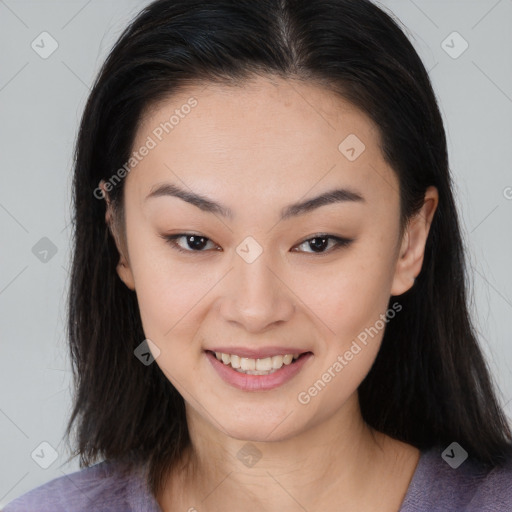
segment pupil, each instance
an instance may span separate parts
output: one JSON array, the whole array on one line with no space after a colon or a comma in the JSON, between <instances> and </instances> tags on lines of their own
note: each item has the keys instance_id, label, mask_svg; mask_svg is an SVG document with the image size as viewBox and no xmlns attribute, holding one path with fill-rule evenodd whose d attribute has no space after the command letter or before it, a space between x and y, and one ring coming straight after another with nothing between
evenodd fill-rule
<instances>
[{"instance_id":1,"label":"pupil","mask_svg":"<svg viewBox=\"0 0 512 512\"><path fill-rule=\"evenodd\" d=\"M206 237L201 237L192 235L190 236L189 237L189 246L194 249L201 249L206 245L205 238Z\"/></svg>"},{"instance_id":2,"label":"pupil","mask_svg":"<svg viewBox=\"0 0 512 512\"><path fill-rule=\"evenodd\" d=\"M309 242L311 247L314 251L318 250L318 252L320 252L324 249L326 245L327 237L316 237ZM317 241L321 241L320 243L316 243Z\"/></svg>"}]
</instances>

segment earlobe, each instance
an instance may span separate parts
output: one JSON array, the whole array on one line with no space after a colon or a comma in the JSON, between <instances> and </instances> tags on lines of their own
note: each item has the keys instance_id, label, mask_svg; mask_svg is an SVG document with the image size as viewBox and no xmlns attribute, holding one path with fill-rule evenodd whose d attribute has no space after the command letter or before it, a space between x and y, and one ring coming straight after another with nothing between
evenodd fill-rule
<instances>
[{"instance_id":1,"label":"earlobe","mask_svg":"<svg viewBox=\"0 0 512 512\"><path fill-rule=\"evenodd\" d=\"M99 186L103 193L103 196L106 202L105 222L108 227L110 233L114 240L117 249L120 256L118 265L117 265L116 270L119 277L128 288L132 290L135 290L133 275L128 262L123 253L123 249L117 235L116 229L114 225L114 217L112 209L112 204L108 193L105 188L105 184L104 180L100 180Z\"/></svg>"},{"instance_id":2,"label":"earlobe","mask_svg":"<svg viewBox=\"0 0 512 512\"><path fill-rule=\"evenodd\" d=\"M120 261L116 267L117 273L119 277L130 290L134 291L135 289L133 275L129 266L123 256L121 256Z\"/></svg>"},{"instance_id":3,"label":"earlobe","mask_svg":"<svg viewBox=\"0 0 512 512\"><path fill-rule=\"evenodd\" d=\"M409 230L406 230L403 237L396 265L395 273L391 289L391 295L398 296L406 292L413 286L414 282L415 276L411 275L410 263L407 261L410 260L410 250L409 246L410 242L410 237Z\"/></svg>"},{"instance_id":4,"label":"earlobe","mask_svg":"<svg viewBox=\"0 0 512 512\"><path fill-rule=\"evenodd\" d=\"M422 267L426 243L432 222L438 203L438 193L436 188L432 186L426 190L424 203L421 209L410 221L404 234L397 261L391 289L391 295L398 296L411 289Z\"/></svg>"}]
</instances>

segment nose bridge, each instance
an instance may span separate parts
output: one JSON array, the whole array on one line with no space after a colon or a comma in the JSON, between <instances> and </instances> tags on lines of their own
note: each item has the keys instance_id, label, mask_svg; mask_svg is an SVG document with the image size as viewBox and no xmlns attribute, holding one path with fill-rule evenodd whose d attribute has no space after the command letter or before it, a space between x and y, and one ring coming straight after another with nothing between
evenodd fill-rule
<instances>
[{"instance_id":1,"label":"nose bridge","mask_svg":"<svg viewBox=\"0 0 512 512\"><path fill-rule=\"evenodd\" d=\"M253 240L247 240L239 245L233 260L233 270L230 274L229 285L229 291L224 300L222 311L226 320L238 322L247 330L252 331L262 330L271 324L289 319L294 309L291 292L283 283L279 277L279 272L272 263L270 253L262 248L258 248Z\"/></svg>"}]
</instances>

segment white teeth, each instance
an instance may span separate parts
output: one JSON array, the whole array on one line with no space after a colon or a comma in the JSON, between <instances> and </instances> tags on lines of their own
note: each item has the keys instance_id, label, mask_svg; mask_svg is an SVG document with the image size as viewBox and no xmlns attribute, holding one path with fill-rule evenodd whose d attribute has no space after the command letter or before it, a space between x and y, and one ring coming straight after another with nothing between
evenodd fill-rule
<instances>
[{"instance_id":1,"label":"white teeth","mask_svg":"<svg viewBox=\"0 0 512 512\"><path fill-rule=\"evenodd\" d=\"M279 355L272 357L272 367L275 368L280 368L283 364L283 356Z\"/></svg>"},{"instance_id":2,"label":"white teeth","mask_svg":"<svg viewBox=\"0 0 512 512\"><path fill-rule=\"evenodd\" d=\"M283 358L283 363L287 365L291 363L293 359L293 355L291 354L286 354Z\"/></svg>"},{"instance_id":3,"label":"white teeth","mask_svg":"<svg viewBox=\"0 0 512 512\"><path fill-rule=\"evenodd\" d=\"M255 370L256 368L256 361L257 360L248 358L242 357L240 359L241 370ZM230 359L230 357L228 354L228 358Z\"/></svg>"},{"instance_id":4,"label":"white teeth","mask_svg":"<svg viewBox=\"0 0 512 512\"><path fill-rule=\"evenodd\" d=\"M284 365L289 365L291 362L299 357L298 353L294 354L278 355L261 359L253 359L219 352L215 352L216 358L221 361L226 365L231 365L232 368L242 373L257 375L264 375L272 373L280 368Z\"/></svg>"},{"instance_id":5,"label":"white teeth","mask_svg":"<svg viewBox=\"0 0 512 512\"><path fill-rule=\"evenodd\" d=\"M256 370L261 371L268 371L272 369L273 367L273 360L270 356L266 358L262 359L257 359L256 362Z\"/></svg>"}]
</instances>

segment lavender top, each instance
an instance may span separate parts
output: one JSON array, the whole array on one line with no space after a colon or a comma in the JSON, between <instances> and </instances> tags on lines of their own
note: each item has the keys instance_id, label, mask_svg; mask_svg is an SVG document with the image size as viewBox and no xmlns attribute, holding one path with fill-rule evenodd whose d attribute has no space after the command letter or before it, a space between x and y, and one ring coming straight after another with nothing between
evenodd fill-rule
<instances>
[{"instance_id":1,"label":"lavender top","mask_svg":"<svg viewBox=\"0 0 512 512\"><path fill-rule=\"evenodd\" d=\"M453 469L441 456L442 449L435 448L422 452L418 464L399 512L483 512L512 512L512 459L503 467L486 471L469 457L457 469ZM120 472L117 463L110 461L104 461L88 468L57 478L30 491L10 503L4 508L4 512L87 512L94 510L105 512L161 512L160 507L145 484L144 469L125 475Z\"/></svg>"}]
</instances>

